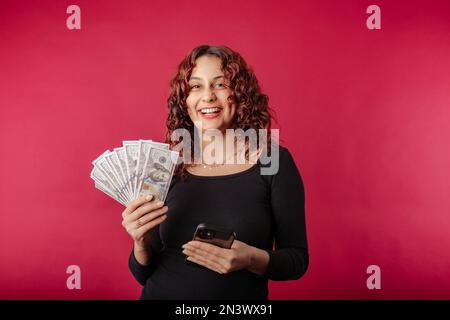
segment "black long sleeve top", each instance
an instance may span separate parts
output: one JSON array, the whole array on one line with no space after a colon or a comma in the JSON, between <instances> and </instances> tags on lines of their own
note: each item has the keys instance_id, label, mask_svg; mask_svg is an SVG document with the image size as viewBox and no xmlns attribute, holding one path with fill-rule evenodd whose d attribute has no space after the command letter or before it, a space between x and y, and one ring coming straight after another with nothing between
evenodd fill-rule
<instances>
[{"instance_id":1,"label":"black long sleeve top","mask_svg":"<svg viewBox=\"0 0 450 320\"><path fill-rule=\"evenodd\" d=\"M223 176L200 176L189 174L183 182L178 175L174 176L166 200L168 211L166 220L153 230L150 265L144 266L140 265L135 258L132 249L129 259L129 267L136 280L143 286L141 299L203 299L207 300L220 299L247 299L268 300L268 280L282 281L299 279L307 270L309 262L305 221L305 194L302 178L289 151L280 145L279 152L279 169L275 175L260 175L260 168L264 165L259 162L245 171ZM236 239L250 245L267 251L270 257L266 273L260 276L247 270L237 270L224 275L205 268L199 268L185 263L185 256L182 252L182 245L192 239L194 231L199 223L210 223L234 230L237 235Z\"/></svg>"}]
</instances>

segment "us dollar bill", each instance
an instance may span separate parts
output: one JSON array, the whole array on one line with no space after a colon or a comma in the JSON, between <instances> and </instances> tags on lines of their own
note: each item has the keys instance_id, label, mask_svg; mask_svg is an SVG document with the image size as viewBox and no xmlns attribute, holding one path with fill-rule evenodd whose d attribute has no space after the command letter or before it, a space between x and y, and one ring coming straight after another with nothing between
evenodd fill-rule
<instances>
[{"instance_id":1,"label":"us dollar bill","mask_svg":"<svg viewBox=\"0 0 450 320\"><path fill-rule=\"evenodd\" d=\"M133 195L128 193L128 190L126 186L126 181L124 176L123 175L123 171L120 167L120 163L118 158L116 152L113 151L105 155L105 157L109 165L112 169L112 173L113 173L115 178L119 185L119 189L126 197L129 201L133 199Z\"/></svg>"},{"instance_id":2,"label":"us dollar bill","mask_svg":"<svg viewBox=\"0 0 450 320\"><path fill-rule=\"evenodd\" d=\"M178 156L178 152L173 151L156 147L151 147L148 152L140 179L140 183L138 186L138 197L145 196L151 194L158 200L165 201L166 196L172 179L174 169L177 163Z\"/></svg>"},{"instance_id":3,"label":"us dollar bill","mask_svg":"<svg viewBox=\"0 0 450 320\"><path fill-rule=\"evenodd\" d=\"M93 168L90 174L95 183L95 188L101 191L125 206L138 197L151 194L158 200L164 201L167 195L172 179L173 173L178 161L178 152L170 150L169 145L164 143L141 139L141 140L124 140L121 147L114 148L112 152L107 150L92 162Z\"/></svg>"},{"instance_id":4,"label":"us dollar bill","mask_svg":"<svg viewBox=\"0 0 450 320\"><path fill-rule=\"evenodd\" d=\"M106 193L113 198L123 204L126 205L127 201L118 191L116 188L105 175L102 170L95 166L94 167L91 172L90 176L95 182L96 187Z\"/></svg>"},{"instance_id":5,"label":"us dollar bill","mask_svg":"<svg viewBox=\"0 0 450 320\"><path fill-rule=\"evenodd\" d=\"M138 157L135 175L134 184L134 188L135 192L134 197L138 197L138 190L143 169L145 164L146 158L146 154L148 154L148 152L151 146L151 141L149 141L139 140L139 146Z\"/></svg>"},{"instance_id":6,"label":"us dollar bill","mask_svg":"<svg viewBox=\"0 0 450 320\"><path fill-rule=\"evenodd\" d=\"M107 150L95 160L93 161L93 165L101 170L101 171L105 177L109 180L110 184L114 186L114 190L125 200L128 201L130 200L125 193L124 190L114 172L114 170L107 159L107 156L111 153L109 152L111 151Z\"/></svg>"},{"instance_id":7,"label":"us dollar bill","mask_svg":"<svg viewBox=\"0 0 450 320\"><path fill-rule=\"evenodd\" d=\"M133 194L132 189L130 185L128 185L129 175L127 163L126 152L124 147L117 147L119 148L115 148L112 150L116 153L120 166L121 171L122 169L122 176L124 177L124 181L128 194L132 195Z\"/></svg>"},{"instance_id":8,"label":"us dollar bill","mask_svg":"<svg viewBox=\"0 0 450 320\"><path fill-rule=\"evenodd\" d=\"M127 203L126 203L119 198L118 198L109 190L103 187L103 185L99 184L96 180L95 183L95 187L104 193L108 195L112 198L120 203L125 206L127 206Z\"/></svg>"},{"instance_id":9,"label":"us dollar bill","mask_svg":"<svg viewBox=\"0 0 450 320\"><path fill-rule=\"evenodd\" d=\"M126 183L127 186L131 191L133 195L136 193L134 184L137 164L139 154L140 142L132 140L134 141L123 141L123 145L125 152L127 171L128 175Z\"/></svg>"}]
</instances>

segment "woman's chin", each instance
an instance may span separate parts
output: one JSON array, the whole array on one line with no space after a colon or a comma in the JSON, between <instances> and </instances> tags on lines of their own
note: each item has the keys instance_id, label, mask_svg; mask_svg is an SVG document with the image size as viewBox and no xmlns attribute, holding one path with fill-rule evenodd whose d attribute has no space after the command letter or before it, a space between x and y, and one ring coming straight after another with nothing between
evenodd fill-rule
<instances>
[{"instance_id":1,"label":"woman's chin","mask_svg":"<svg viewBox=\"0 0 450 320\"><path fill-rule=\"evenodd\" d=\"M210 130L215 129L220 130L223 126L223 125L220 121L206 120L202 120L201 123L201 127L202 131Z\"/></svg>"},{"instance_id":2,"label":"woman's chin","mask_svg":"<svg viewBox=\"0 0 450 320\"><path fill-rule=\"evenodd\" d=\"M216 118L218 119L199 119L194 122L195 125L198 131L200 128L203 133L207 130L219 130L223 132L224 134L226 129L231 128L232 124L231 122L225 121L222 119Z\"/></svg>"}]
</instances>

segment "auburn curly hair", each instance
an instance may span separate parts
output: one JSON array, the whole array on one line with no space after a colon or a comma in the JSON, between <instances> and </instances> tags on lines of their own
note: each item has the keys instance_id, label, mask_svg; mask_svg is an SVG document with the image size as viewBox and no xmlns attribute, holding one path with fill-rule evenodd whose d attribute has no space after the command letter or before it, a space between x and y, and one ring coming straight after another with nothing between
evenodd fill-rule
<instances>
[{"instance_id":1,"label":"auburn curly hair","mask_svg":"<svg viewBox=\"0 0 450 320\"><path fill-rule=\"evenodd\" d=\"M222 71L232 93L228 96L228 101L235 106L236 110L231 129L243 129L241 130L255 129L258 133L258 129L268 129L268 142L270 147L270 136L271 122L274 114L272 109L268 105L268 96L262 93L256 77L253 71L247 64L240 54L225 46L220 46L200 45L192 50L181 62L178 67L177 71L170 82L170 94L168 98L168 111L166 141L172 148L178 142L172 141L171 136L173 131L180 128L188 130L192 138L196 133L196 129L188 114L187 109L186 100L190 91L189 80L198 58L205 55L214 56L220 58ZM182 163L176 167L175 174L185 175L188 164ZM194 155L194 145L192 142L191 149L191 155Z\"/></svg>"}]
</instances>

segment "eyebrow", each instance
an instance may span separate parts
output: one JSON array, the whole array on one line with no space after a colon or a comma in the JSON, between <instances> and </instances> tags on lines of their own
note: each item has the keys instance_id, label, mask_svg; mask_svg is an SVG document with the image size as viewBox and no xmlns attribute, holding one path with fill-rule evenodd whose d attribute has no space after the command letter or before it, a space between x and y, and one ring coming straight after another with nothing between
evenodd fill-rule
<instances>
[{"instance_id":1,"label":"eyebrow","mask_svg":"<svg viewBox=\"0 0 450 320\"><path fill-rule=\"evenodd\" d=\"M189 81L194 80L202 80L202 78L196 77L191 77L189 80ZM222 75L221 75L214 77L213 80L220 79L218 78L223 78L224 76Z\"/></svg>"}]
</instances>

